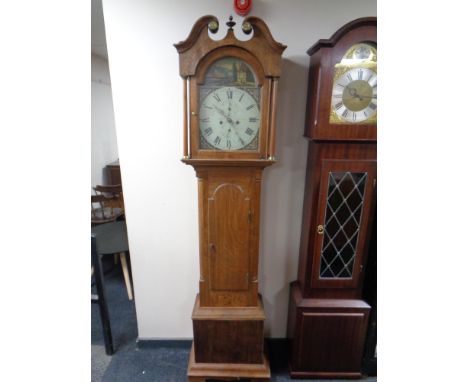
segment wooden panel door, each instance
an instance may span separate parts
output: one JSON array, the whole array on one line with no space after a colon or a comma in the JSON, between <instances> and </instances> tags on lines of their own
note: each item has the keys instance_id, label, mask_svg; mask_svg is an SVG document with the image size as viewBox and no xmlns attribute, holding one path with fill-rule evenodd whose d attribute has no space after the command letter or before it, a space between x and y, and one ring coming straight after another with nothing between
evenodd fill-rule
<instances>
[{"instance_id":1,"label":"wooden panel door","mask_svg":"<svg viewBox=\"0 0 468 382\"><path fill-rule=\"evenodd\" d=\"M235 184L227 183L219 186L208 201L208 212L209 228L208 237L210 256L210 286L213 291L243 291L249 288L249 252L250 242L249 231L250 197L241 186Z\"/></svg>"},{"instance_id":2,"label":"wooden panel door","mask_svg":"<svg viewBox=\"0 0 468 382\"><path fill-rule=\"evenodd\" d=\"M199 178L200 228L200 248L201 260L200 267L201 271L200 280L200 307L257 306L258 282L257 274L258 270L258 255L259 237L258 233L259 217L259 199L261 184L261 169L251 168L242 171L234 168L212 168L208 173L204 168L196 170Z\"/></svg>"},{"instance_id":3,"label":"wooden panel door","mask_svg":"<svg viewBox=\"0 0 468 382\"><path fill-rule=\"evenodd\" d=\"M368 311L347 311L305 311L301 314L298 341L298 360L297 369L312 372L325 374L330 372L337 373L359 373L366 328L368 320Z\"/></svg>"},{"instance_id":4,"label":"wooden panel door","mask_svg":"<svg viewBox=\"0 0 468 382\"><path fill-rule=\"evenodd\" d=\"M317 219L315 233L316 237L313 256L311 286L317 288L356 288L361 280L364 263L364 255L366 243L369 235L369 218L373 212L375 201L376 169L376 161L370 160L322 160Z\"/></svg>"}]
</instances>

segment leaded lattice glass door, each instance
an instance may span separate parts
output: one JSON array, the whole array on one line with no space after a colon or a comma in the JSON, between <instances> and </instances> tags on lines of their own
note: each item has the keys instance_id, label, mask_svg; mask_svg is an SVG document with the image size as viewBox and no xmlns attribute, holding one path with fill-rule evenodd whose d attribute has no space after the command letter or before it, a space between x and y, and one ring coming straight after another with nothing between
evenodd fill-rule
<instances>
[{"instance_id":1,"label":"leaded lattice glass door","mask_svg":"<svg viewBox=\"0 0 468 382\"><path fill-rule=\"evenodd\" d=\"M317 223L316 227L312 279L312 287L339 287L346 288L355 287L359 280L358 274L363 270L362 260L369 223L369 216L373 209L376 172L376 161L325 160L322 165Z\"/></svg>"}]
</instances>

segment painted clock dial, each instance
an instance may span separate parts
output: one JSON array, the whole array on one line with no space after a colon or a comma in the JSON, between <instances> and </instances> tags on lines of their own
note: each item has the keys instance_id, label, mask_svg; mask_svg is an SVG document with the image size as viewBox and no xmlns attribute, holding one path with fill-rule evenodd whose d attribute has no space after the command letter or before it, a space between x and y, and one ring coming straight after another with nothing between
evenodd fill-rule
<instances>
[{"instance_id":1,"label":"painted clock dial","mask_svg":"<svg viewBox=\"0 0 468 382\"><path fill-rule=\"evenodd\" d=\"M199 140L201 149L231 151L237 150L248 151L258 151L258 144L261 119L260 100L260 90L253 72L249 65L240 59L233 57L227 57L214 62L208 70L203 84L199 86Z\"/></svg>"},{"instance_id":2,"label":"painted clock dial","mask_svg":"<svg viewBox=\"0 0 468 382\"><path fill-rule=\"evenodd\" d=\"M200 130L203 137L211 146L221 150L238 150L249 146L258 134L260 123L260 111L257 102L248 92L236 87L229 86L219 88L208 94L202 102L199 113L200 117Z\"/></svg>"}]
</instances>

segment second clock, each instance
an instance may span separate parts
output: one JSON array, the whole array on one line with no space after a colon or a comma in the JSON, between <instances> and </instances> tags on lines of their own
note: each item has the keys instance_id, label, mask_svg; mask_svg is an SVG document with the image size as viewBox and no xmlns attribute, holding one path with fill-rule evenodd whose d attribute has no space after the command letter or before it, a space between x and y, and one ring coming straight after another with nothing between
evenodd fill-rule
<instances>
[{"instance_id":1,"label":"second clock","mask_svg":"<svg viewBox=\"0 0 468 382\"><path fill-rule=\"evenodd\" d=\"M371 308L361 297L369 242L372 235L372 223L375 213L377 173L376 169L377 103L377 63L376 18L362 18L349 23L337 31L330 39L320 40L309 49L310 61L305 137L309 139L298 275L298 281L291 283L288 323L288 336L290 340L290 374L295 377L324 378L360 377L362 356L369 314Z\"/></svg>"}]
</instances>

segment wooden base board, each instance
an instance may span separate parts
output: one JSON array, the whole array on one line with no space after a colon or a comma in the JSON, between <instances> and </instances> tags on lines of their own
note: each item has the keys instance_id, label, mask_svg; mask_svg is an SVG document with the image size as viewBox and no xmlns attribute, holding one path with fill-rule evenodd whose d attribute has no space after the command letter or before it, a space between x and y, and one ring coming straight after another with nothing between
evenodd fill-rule
<instances>
[{"instance_id":1,"label":"wooden base board","mask_svg":"<svg viewBox=\"0 0 468 382\"><path fill-rule=\"evenodd\" d=\"M258 381L269 381L271 376L269 362L266 352L264 352L263 363L259 364L240 364L218 363L196 363L195 358L194 347L192 343L189 361L188 372L188 382L204 382L212 379L229 381L232 380L238 380L242 378L250 380L251 382Z\"/></svg>"}]
</instances>

